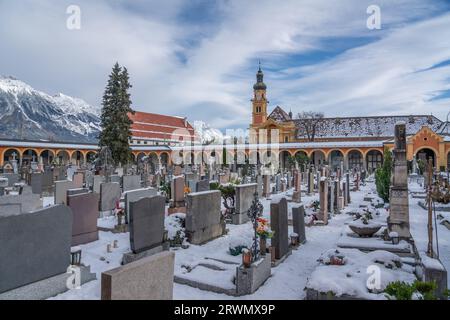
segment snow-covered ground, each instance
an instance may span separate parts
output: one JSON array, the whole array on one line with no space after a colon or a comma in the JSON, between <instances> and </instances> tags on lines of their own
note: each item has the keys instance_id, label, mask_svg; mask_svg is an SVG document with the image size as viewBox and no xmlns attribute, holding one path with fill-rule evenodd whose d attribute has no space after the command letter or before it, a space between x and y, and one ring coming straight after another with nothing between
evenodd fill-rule
<instances>
[{"instance_id":1,"label":"snow-covered ground","mask_svg":"<svg viewBox=\"0 0 450 320\"><path fill-rule=\"evenodd\" d=\"M306 227L306 234L307 242L296 250L282 263L272 269L272 276L254 294L237 298L223 294L219 294L190 287L190 286L174 283L174 299L196 299L200 300L213 299L304 299L306 295L304 287L319 264L318 260L325 251L335 248L342 233L348 228L347 224L354 219L344 212L361 212L360 205L370 204L363 198L368 196L377 199L374 182L368 182L360 191L351 193L351 203L342 214L333 216L326 226ZM229 252L229 244L241 241L248 241L252 235L251 223L242 225L227 225L229 233L202 246L190 245L188 249L173 249L175 253L175 274L182 273L186 266L195 266L202 258L213 258L240 263L240 256L232 256ZM129 250L129 233L115 234L108 232L99 232L99 240L89 244L81 246L83 251L83 263L91 266L91 270L97 274L97 279L101 279L101 273L120 265L122 254ZM426 251L427 241L427 212L417 205L418 199L410 198L410 212L411 230L419 250ZM83 285L79 290L73 289L54 298L55 299L100 299L100 280L95 280ZM450 230L439 224L438 228L440 257L446 268L450 269ZM270 218L270 200L265 199L261 201L264 206L264 216ZM313 201L318 199L318 194L311 196L302 196L302 200L306 207ZM105 252L107 244L112 244L113 240L118 240L118 248L109 253ZM380 215L373 218L378 222L385 222L386 214L385 209L379 209ZM224 277L219 280L222 287L230 284L231 280L226 272ZM102 226L111 225L111 218L106 217L99 221ZM419 186L414 183L410 187L414 190L420 190ZM306 208L307 215L313 212L311 208ZM294 204L289 202L289 213ZM365 260L356 256L355 260ZM292 232L291 225L288 232ZM287 194L292 193L291 189Z\"/></svg>"}]
</instances>

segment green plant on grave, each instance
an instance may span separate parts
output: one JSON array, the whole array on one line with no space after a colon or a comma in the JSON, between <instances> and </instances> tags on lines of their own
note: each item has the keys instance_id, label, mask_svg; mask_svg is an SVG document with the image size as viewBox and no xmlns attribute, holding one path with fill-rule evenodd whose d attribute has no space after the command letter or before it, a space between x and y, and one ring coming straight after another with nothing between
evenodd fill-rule
<instances>
[{"instance_id":1,"label":"green plant on grave","mask_svg":"<svg viewBox=\"0 0 450 320\"><path fill-rule=\"evenodd\" d=\"M423 175L426 169L426 161L422 160L424 159L421 159L417 160L418 170L419 168L419 174Z\"/></svg>"},{"instance_id":2,"label":"green plant on grave","mask_svg":"<svg viewBox=\"0 0 450 320\"><path fill-rule=\"evenodd\" d=\"M401 281L397 281L389 283L384 291L384 293L388 295L388 299L394 298L396 300L412 300L414 294L418 292L423 300L436 300L435 291L437 287L436 282L425 282L416 280L412 284Z\"/></svg>"},{"instance_id":3,"label":"green plant on grave","mask_svg":"<svg viewBox=\"0 0 450 320\"><path fill-rule=\"evenodd\" d=\"M385 146L384 153L384 158L383 165L376 169L375 175L376 189L379 197L382 198L385 203L389 201L389 193L391 180L392 166L392 155L389 149Z\"/></svg>"},{"instance_id":4,"label":"green plant on grave","mask_svg":"<svg viewBox=\"0 0 450 320\"><path fill-rule=\"evenodd\" d=\"M249 249L248 247L243 245L241 245L234 247L230 247L229 250L231 255L233 256L237 256L241 254L243 249Z\"/></svg>"},{"instance_id":5,"label":"green plant on grave","mask_svg":"<svg viewBox=\"0 0 450 320\"><path fill-rule=\"evenodd\" d=\"M210 183L210 190L219 190L220 184L219 182L215 181L211 182Z\"/></svg>"},{"instance_id":6,"label":"green plant on grave","mask_svg":"<svg viewBox=\"0 0 450 320\"><path fill-rule=\"evenodd\" d=\"M171 194L171 184L168 182L161 181L160 184L159 190L165 194L166 198L166 199L170 200Z\"/></svg>"}]
</instances>

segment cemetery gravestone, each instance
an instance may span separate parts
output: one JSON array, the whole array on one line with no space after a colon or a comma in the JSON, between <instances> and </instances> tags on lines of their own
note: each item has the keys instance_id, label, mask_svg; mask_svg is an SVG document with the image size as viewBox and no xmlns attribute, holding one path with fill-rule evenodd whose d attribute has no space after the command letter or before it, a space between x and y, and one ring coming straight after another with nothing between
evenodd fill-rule
<instances>
[{"instance_id":1,"label":"cemetery gravestone","mask_svg":"<svg viewBox=\"0 0 450 320\"><path fill-rule=\"evenodd\" d=\"M140 189L141 187L141 179L140 175L125 175L122 177L123 181L123 190L124 192L133 190Z\"/></svg>"},{"instance_id":2,"label":"cemetery gravestone","mask_svg":"<svg viewBox=\"0 0 450 320\"><path fill-rule=\"evenodd\" d=\"M130 202L130 214L129 218L130 238L130 246L133 253L139 253L162 245L164 236L165 197L161 196L154 196L152 197L142 198L136 201Z\"/></svg>"},{"instance_id":3,"label":"cemetery gravestone","mask_svg":"<svg viewBox=\"0 0 450 320\"><path fill-rule=\"evenodd\" d=\"M55 181L55 188L54 203L57 204L67 204L67 190L72 189L73 189L73 182L69 180L65 180L63 181Z\"/></svg>"},{"instance_id":4,"label":"cemetery gravestone","mask_svg":"<svg viewBox=\"0 0 450 320\"><path fill-rule=\"evenodd\" d=\"M1 277L0 286L0 293L60 274L65 273L70 263L71 231L72 227L72 217L69 207L62 205L56 205L33 212L9 216L0 216L0 241L1 245L0 256L0 273Z\"/></svg>"},{"instance_id":5,"label":"cemetery gravestone","mask_svg":"<svg viewBox=\"0 0 450 320\"><path fill-rule=\"evenodd\" d=\"M209 191L210 189L210 184L208 180L201 180L196 183L196 192L200 192Z\"/></svg>"},{"instance_id":6,"label":"cemetery gravestone","mask_svg":"<svg viewBox=\"0 0 450 320\"><path fill-rule=\"evenodd\" d=\"M247 213L251 205L254 198L254 195L257 190L257 183L252 184L236 185L235 190L236 194L235 209L235 213L231 217L233 224L242 224L248 222L249 220Z\"/></svg>"},{"instance_id":7,"label":"cemetery gravestone","mask_svg":"<svg viewBox=\"0 0 450 320\"><path fill-rule=\"evenodd\" d=\"M32 193L41 195L42 193L42 186L43 178L42 173L32 173L30 177L30 184L32 188Z\"/></svg>"},{"instance_id":8,"label":"cemetery gravestone","mask_svg":"<svg viewBox=\"0 0 450 320\"><path fill-rule=\"evenodd\" d=\"M83 194L72 195L68 196L68 205L72 210L73 217L72 236L72 246L74 246L91 242L98 240L97 220L99 216L98 208L99 196L97 193L87 193Z\"/></svg>"},{"instance_id":9,"label":"cemetery gravestone","mask_svg":"<svg viewBox=\"0 0 450 320\"><path fill-rule=\"evenodd\" d=\"M186 232L189 242L193 244L202 244L223 235L225 231L225 225L222 220L221 207L221 193L217 189L212 191L208 191L188 194L187 197Z\"/></svg>"},{"instance_id":10,"label":"cemetery gravestone","mask_svg":"<svg viewBox=\"0 0 450 320\"><path fill-rule=\"evenodd\" d=\"M270 219L271 229L275 232L271 241L272 246L275 251L275 259L279 260L285 257L289 252L288 220L287 205L287 199L283 197L277 200L272 200L270 207Z\"/></svg>"},{"instance_id":11,"label":"cemetery gravestone","mask_svg":"<svg viewBox=\"0 0 450 320\"><path fill-rule=\"evenodd\" d=\"M139 199L147 197L148 198L153 197L157 195L157 190L153 188L142 188L144 189L140 189L129 191L124 193L125 201L125 222L128 223L129 221L130 206L130 202L139 200Z\"/></svg>"},{"instance_id":12,"label":"cemetery gravestone","mask_svg":"<svg viewBox=\"0 0 450 320\"><path fill-rule=\"evenodd\" d=\"M81 172L76 172L73 177L73 180L74 188L82 188L84 183L84 174Z\"/></svg>"},{"instance_id":13,"label":"cemetery gravestone","mask_svg":"<svg viewBox=\"0 0 450 320\"><path fill-rule=\"evenodd\" d=\"M162 252L105 272L101 276L101 300L171 300L173 296L174 260L176 255L172 252Z\"/></svg>"},{"instance_id":14,"label":"cemetery gravestone","mask_svg":"<svg viewBox=\"0 0 450 320\"><path fill-rule=\"evenodd\" d=\"M111 182L107 183L101 183L100 186L100 195L99 210L102 211L109 211L115 209L117 201L119 201L121 197L121 189L119 184L114 182Z\"/></svg>"},{"instance_id":15,"label":"cemetery gravestone","mask_svg":"<svg viewBox=\"0 0 450 320\"><path fill-rule=\"evenodd\" d=\"M304 218L305 214L305 210L303 204L299 204L301 205L293 206L292 210L293 226L293 230L299 237L299 242L302 243L306 243L305 224Z\"/></svg>"}]
</instances>

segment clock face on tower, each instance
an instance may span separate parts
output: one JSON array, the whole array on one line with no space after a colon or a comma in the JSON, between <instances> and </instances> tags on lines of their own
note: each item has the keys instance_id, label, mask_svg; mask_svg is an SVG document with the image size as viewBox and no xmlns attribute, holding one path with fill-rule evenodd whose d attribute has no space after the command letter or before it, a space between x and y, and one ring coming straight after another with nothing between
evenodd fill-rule
<instances>
[{"instance_id":1,"label":"clock face on tower","mask_svg":"<svg viewBox=\"0 0 450 320\"><path fill-rule=\"evenodd\" d=\"M258 101L262 100L262 95L263 97L262 92L256 92L255 95L256 100Z\"/></svg>"}]
</instances>

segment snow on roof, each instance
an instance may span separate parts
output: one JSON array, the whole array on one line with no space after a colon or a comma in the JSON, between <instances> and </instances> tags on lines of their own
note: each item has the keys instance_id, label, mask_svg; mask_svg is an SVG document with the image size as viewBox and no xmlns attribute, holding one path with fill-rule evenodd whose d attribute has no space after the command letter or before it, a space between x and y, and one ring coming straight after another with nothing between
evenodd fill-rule
<instances>
[{"instance_id":1,"label":"snow on roof","mask_svg":"<svg viewBox=\"0 0 450 320\"><path fill-rule=\"evenodd\" d=\"M268 118L272 119L279 122L288 121L292 120L291 119L287 113L279 106L277 106L271 113Z\"/></svg>"},{"instance_id":2,"label":"snow on roof","mask_svg":"<svg viewBox=\"0 0 450 320\"><path fill-rule=\"evenodd\" d=\"M411 115L409 116L382 116L360 117L324 118L320 120L316 132L315 138L328 138L383 137L393 137L395 124L402 121L406 124L406 134L411 135L416 134L423 126L427 126L436 133L444 123L432 115ZM300 120L293 120L298 130L297 134L297 138L305 138L305 134L304 129L301 125Z\"/></svg>"}]
</instances>

